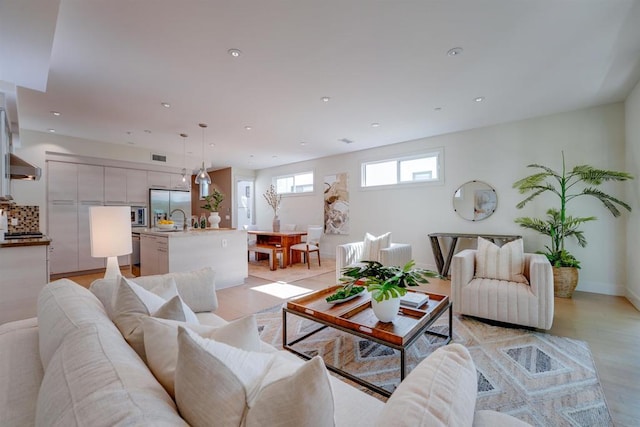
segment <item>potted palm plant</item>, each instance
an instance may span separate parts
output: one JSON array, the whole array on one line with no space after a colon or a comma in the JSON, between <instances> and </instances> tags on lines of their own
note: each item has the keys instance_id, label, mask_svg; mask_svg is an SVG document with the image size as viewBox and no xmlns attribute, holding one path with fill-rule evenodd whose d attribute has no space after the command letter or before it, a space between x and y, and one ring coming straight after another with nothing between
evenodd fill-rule
<instances>
[{"instance_id":1,"label":"potted palm plant","mask_svg":"<svg viewBox=\"0 0 640 427\"><path fill-rule=\"evenodd\" d=\"M214 188L213 192L203 198L206 202L206 204L200 207L210 212L208 220L212 228L219 228L219 224L221 220L219 214L219 210L220 206L224 200L225 196L222 192L215 188Z\"/></svg>"},{"instance_id":2,"label":"potted palm plant","mask_svg":"<svg viewBox=\"0 0 640 427\"><path fill-rule=\"evenodd\" d=\"M599 200L615 218L621 215L619 207L632 211L627 203L601 191L597 187L607 181L623 181L634 179L629 173L599 169L586 165L579 165L568 171L565 165L564 152L562 152L562 172L557 172L550 168L535 163L527 166L537 169L537 172L514 183L512 187L518 189L521 194L532 193L516 205L519 210L542 193L551 193L559 198L559 206L547 210L547 215L545 219L525 217L516 218L515 222L522 227L534 230L550 238L551 246L545 246L546 251L538 252L546 255L553 267L555 295L559 297L571 297L577 285L580 263L565 247L565 238L574 237L580 247L585 247L587 243L584 233L578 228L586 222L597 220L596 216L574 217L567 214L567 204L576 198L583 196L591 196ZM579 189L575 186L581 184Z\"/></svg>"},{"instance_id":3,"label":"potted palm plant","mask_svg":"<svg viewBox=\"0 0 640 427\"><path fill-rule=\"evenodd\" d=\"M358 265L344 268L342 272L344 276L340 279L343 284L343 288L348 295L355 287L358 293L363 289L357 290L358 287L362 288L366 287L371 294L373 311L378 319L383 322L391 322L397 315L400 304L400 297L406 295L408 286L416 286L422 283L428 283L428 277L441 277L437 272L414 267L416 263L412 260L402 267L398 266L384 266L378 261L364 261Z\"/></svg>"}]
</instances>

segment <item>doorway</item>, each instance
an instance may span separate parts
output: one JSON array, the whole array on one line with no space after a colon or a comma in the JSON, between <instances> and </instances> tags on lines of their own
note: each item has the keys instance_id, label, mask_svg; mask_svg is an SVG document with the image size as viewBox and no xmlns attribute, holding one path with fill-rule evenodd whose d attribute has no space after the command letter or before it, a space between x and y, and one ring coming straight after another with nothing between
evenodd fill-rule
<instances>
[{"instance_id":1,"label":"doorway","mask_svg":"<svg viewBox=\"0 0 640 427\"><path fill-rule=\"evenodd\" d=\"M244 229L245 227L254 223L254 184L253 180L239 179L236 184L237 204L237 229Z\"/></svg>"}]
</instances>

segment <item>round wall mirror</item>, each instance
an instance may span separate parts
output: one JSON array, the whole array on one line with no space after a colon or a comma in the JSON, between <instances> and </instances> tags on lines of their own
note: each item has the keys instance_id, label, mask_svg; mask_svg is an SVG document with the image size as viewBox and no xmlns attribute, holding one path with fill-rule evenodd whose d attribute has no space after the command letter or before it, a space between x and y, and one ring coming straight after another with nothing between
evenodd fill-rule
<instances>
[{"instance_id":1,"label":"round wall mirror","mask_svg":"<svg viewBox=\"0 0 640 427\"><path fill-rule=\"evenodd\" d=\"M453 206L455 211L464 219L472 221L477 221L485 219L492 215L497 207L497 195L495 189L488 184L481 181L474 180L465 183L456 189L453 196Z\"/></svg>"}]
</instances>

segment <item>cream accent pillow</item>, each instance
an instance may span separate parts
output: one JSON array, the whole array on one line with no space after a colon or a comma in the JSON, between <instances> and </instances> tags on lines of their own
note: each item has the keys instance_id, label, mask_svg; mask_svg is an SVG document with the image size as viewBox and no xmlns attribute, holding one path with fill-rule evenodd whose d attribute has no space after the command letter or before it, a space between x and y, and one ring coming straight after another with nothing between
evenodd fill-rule
<instances>
[{"instance_id":1,"label":"cream accent pillow","mask_svg":"<svg viewBox=\"0 0 640 427\"><path fill-rule=\"evenodd\" d=\"M185 304L177 293L174 281L172 289L168 288L164 295L174 294L168 302L161 297L122 277L117 292L114 308L114 322L126 340L142 359L146 361L142 324L142 317L151 316L172 319L197 324L199 323L195 313Z\"/></svg>"},{"instance_id":2,"label":"cream accent pillow","mask_svg":"<svg viewBox=\"0 0 640 427\"><path fill-rule=\"evenodd\" d=\"M451 344L438 349L416 366L394 392L385 405L380 416L376 421L375 426L416 427L472 426L474 419L474 414L477 395L477 371L468 350L460 344Z\"/></svg>"},{"instance_id":3,"label":"cream accent pillow","mask_svg":"<svg viewBox=\"0 0 640 427\"><path fill-rule=\"evenodd\" d=\"M175 377L175 389L176 403L183 418L194 427L215 425L256 427L274 425L292 427L312 425L319 427L335 425L333 396L328 374L321 357L316 357L305 363L293 363L278 353L263 353L241 350L222 343L206 339L187 329L179 326L178 339L179 351Z\"/></svg>"},{"instance_id":4,"label":"cream accent pillow","mask_svg":"<svg viewBox=\"0 0 640 427\"><path fill-rule=\"evenodd\" d=\"M390 247L391 243L391 232L389 232L377 237L374 236L369 233L366 233L364 239L364 245L362 257L361 261L380 261L380 250Z\"/></svg>"},{"instance_id":5,"label":"cream accent pillow","mask_svg":"<svg viewBox=\"0 0 640 427\"><path fill-rule=\"evenodd\" d=\"M502 280L529 284L524 274L524 252L522 239L517 239L499 247L493 243L481 237L478 237L478 247L475 259L475 277Z\"/></svg>"},{"instance_id":6,"label":"cream accent pillow","mask_svg":"<svg viewBox=\"0 0 640 427\"><path fill-rule=\"evenodd\" d=\"M177 338L179 326L188 328L205 338L212 339L248 351L260 351L261 345L255 316L251 315L231 322L223 326L216 327L205 325L190 324L178 321L161 319L153 317L146 317L142 318L145 351L148 365L154 375L172 397L174 397L174 382L175 372L178 356L178 343Z\"/></svg>"}]
</instances>

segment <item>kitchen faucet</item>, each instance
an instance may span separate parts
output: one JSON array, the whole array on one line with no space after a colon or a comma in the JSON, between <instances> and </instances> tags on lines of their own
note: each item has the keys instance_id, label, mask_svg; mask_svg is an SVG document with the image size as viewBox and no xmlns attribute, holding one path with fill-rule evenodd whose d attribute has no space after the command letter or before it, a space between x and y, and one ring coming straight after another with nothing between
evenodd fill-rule
<instances>
[{"instance_id":1,"label":"kitchen faucet","mask_svg":"<svg viewBox=\"0 0 640 427\"><path fill-rule=\"evenodd\" d=\"M170 212L169 217L171 217L172 216L174 212L178 211L183 214L183 230L186 231L187 229L187 218L186 214L182 209L176 208Z\"/></svg>"}]
</instances>

